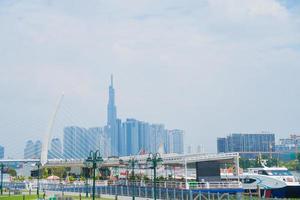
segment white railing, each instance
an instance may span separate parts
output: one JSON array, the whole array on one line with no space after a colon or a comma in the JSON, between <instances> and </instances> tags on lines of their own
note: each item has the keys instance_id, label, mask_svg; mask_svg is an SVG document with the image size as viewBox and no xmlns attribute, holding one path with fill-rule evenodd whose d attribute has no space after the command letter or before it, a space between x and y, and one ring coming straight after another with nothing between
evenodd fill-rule
<instances>
[{"instance_id":1,"label":"white railing","mask_svg":"<svg viewBox=\"0 0 300 200\"><path fill-rule=\"evenodd\" d=\"M214 160L220 160L235 159L239 157L238 153L230 153L210 154L203 153L199 154L163 154L161 155L163 159L163 163L167 165L170 164L183 164L186 159L186 163L191 163L196 162ZM47 165L51 166L60 165L79 165L83 166L84 160L85 159L53 159L48 161ZM114 166L119 165L118 159L116 159L104 158L104 162L103 165L110 166L110 165ZM149 155L136 155L135 158L137 160L142 164L147 162L146 161ZM125 157L121 157L119 158L126 162L133 157L130 156L126 156Z\"/></svg>"},{"instance_id":2,"label":"white railing","mask_svg":"<svg viewBox=\"0 0 300 200\"><path fill-rule=\"evenodd\" d=\"M236 181L224 182L188 182L188 187L186 187L186 183L185 182L171 181L158 181L157 183L157 187L164 188L170 188L187 189L185 188L194 189L214 189L218 188L219 189L224 188L222 189L231 188L242 188L242 184L241 183ZM132 185L144 187L153 187L154 185L152 181L145 181L129 182L125 181L123 182L116 182L108 184L110 185Z\"/></svg>"}]
</instances>

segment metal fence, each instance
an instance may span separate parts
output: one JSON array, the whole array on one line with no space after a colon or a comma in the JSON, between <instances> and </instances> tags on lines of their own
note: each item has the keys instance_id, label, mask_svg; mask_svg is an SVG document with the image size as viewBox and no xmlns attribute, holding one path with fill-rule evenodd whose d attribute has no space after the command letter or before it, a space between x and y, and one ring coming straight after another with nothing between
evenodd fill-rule
<instances>
[{"instance_id":1,"label":"metal fence","mask_svg":"<svg viewBox=\"0 0 300 200\"><path fill-rule=\"evenodd\" d=\"M231 185L216 183L211 183L202 188L197 185L192 188L188 189L177 187L176 188L177 184L173 183L159 182L157 186L156 195L157 199L184 200L190 200L213 199L240 199L243 189L237 186L239 185ZM133 196L147 198L154 198L154 188L150 182L146 184L135 183L130 183L126 185L116 185L96 186L96 194L98 197L102 195L125 196ZM92 191L91 185L60 184L42 183L41 182L40 187L41 191L52 191L63 194L67 193L80 194L86 194L91 195ZM3 186L11 190L17 190L15 189L23 190L27 188L26 183L5 183Z\"/></svg>"}]
</instances>

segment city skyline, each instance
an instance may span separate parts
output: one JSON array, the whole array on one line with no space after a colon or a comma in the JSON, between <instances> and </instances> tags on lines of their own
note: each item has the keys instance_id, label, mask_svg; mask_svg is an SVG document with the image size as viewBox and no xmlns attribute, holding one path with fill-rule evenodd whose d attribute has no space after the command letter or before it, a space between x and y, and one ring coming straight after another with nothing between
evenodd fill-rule
<instances>
[{"instance_id":1,"label":"city skyline","mask_svg":"<svg viewBox=\"0 0 300 200\"><path fill-rule=\"evenodd\" d=\"M57 136L50 138L49 144L48 155L48 159L83 159L88 155L90 151L94 151L99 150L102 156L108 157L111 156L125 156L143 154L154 152L167 153L176 153L180 154L184 153L184 131L177 129L166 129L164 124L155 124L137 120L133 118L128 118L123 121L117 118L117 106L115 103L115 90L113 84L113 75L111 75L108 90L109 95L107 107L107 124L100 127L80 127L74 124L72 125L66 125L63 129L63 135L60 136L61 140ZM31 139L26 142L24 150L24 159L36 158L40 158L42 150L42 144L40 140L38 140L34 143Z\"/></svg>"},{"instance_id":2,"label":"city skyline","mask_svg":"<svg viewBox=\"0 0 300 200\"><path fill-rule=\"evenodd\" d=\"M247 0L243 3L212 0L181 2L183 1L133 1L130 5L121 1L107 2L91 1L87 3L83 1L74 2L68 1L23 1L0 1L0 19L3 29L0 34L0 51L3 55L0 64L1 77L0 82L1 99L0 108L1 146L5 146L5 157L23 157L24 142L31 138L42 141L57 100L61 93L65 91L65 97L52 136L61 136L63 127L67 124L76 124L82 127L101 127L107 120L106 110L108 97L107 92L107 83L109 75L113 73L118 80L114 85L117 91L118 117L124 119L133 117L145 121L156 123L164 123L166 127L175 127L186 131L185 141L195 147L201 143L207 152L216 152L215 138L234 132L256 132L267 131L276 133L280 139L286 137L292 133L300 133L300 126L298 120L300 116L300 107L298 103L300 87L298 76L300 72L300 37L299 33L300 5L299 1L271 0L265 1Z\"/></svg>"}]
</instances>

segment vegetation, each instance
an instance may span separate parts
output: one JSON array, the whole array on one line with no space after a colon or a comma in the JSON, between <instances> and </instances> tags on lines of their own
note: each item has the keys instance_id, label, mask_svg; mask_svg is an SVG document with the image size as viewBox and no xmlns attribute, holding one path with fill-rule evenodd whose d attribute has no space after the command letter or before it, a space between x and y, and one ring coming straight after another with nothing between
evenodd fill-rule
<instances>
[{"instance_id":1,"label":"vegetation","mask_svg":"<svg viewBox=\"0 0 300 200\"><path fill-rule=\"evenodd\" d=\"M71 169L70 167L46 167L42 169L42 176L43 178L47 178L49 176L56 176L60 178L66 178Z\"/></svg>"},{"instance_id":2,"label":"vegetation","mask_svg":"<svg viewBox=\"0 0 300 200\"><path fill-rule=\"evenodd\" d=\"M288 161L284 162L285 161L279 161L279 160L275 158L271 158L267 156L262 156L262 158L257 157L256 159L252 159L240 158L240 162L239 163L241 168L245 169L248 168L256 167L260 167L262 166L261 163L263 163L267 166L270 167L274 166L285 167L289 169L294 171L296 170L300 170L300 153L298 153L295 160Z\"/></svg>"},{"instance_id":3,"label":"vegetation","mask_svg":"<svg viewBox=\"0 0 300 200\"><path fill-rule=\"evenodd\" d=\"M13 180L19 182L23 182L25 180L25 176L17 176L13 178Z\"/></svg>"},{"instance_id":4,"label":"vegetation","mask_svg":"<svg viewBox=\"0 0 300 200\"><path fill-rule=\"evenodd\" d=\"M11 168L8 169L8 174L11 176L15 177L17 174L15 169Z\"/></svg>"}]
</instances>

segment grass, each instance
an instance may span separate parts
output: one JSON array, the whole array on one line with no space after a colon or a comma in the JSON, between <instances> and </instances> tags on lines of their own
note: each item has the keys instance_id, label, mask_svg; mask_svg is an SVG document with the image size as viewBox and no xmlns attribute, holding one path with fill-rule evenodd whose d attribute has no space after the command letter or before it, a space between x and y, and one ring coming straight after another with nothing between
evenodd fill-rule
<instances>
[{"instance_id":1,"label":"grass","mask_svg":"<svg viewBox=\"0 0 300 200\"><path fill-rule=\"evenodd\" d=\"M2 195L4 196L0 196L0 200L23 200L23 195L12 195L10 196L6 195ZM37 196L35 195L25 195L25 200L33 200L37 199Z\"/></svg>"}]
</instances>

